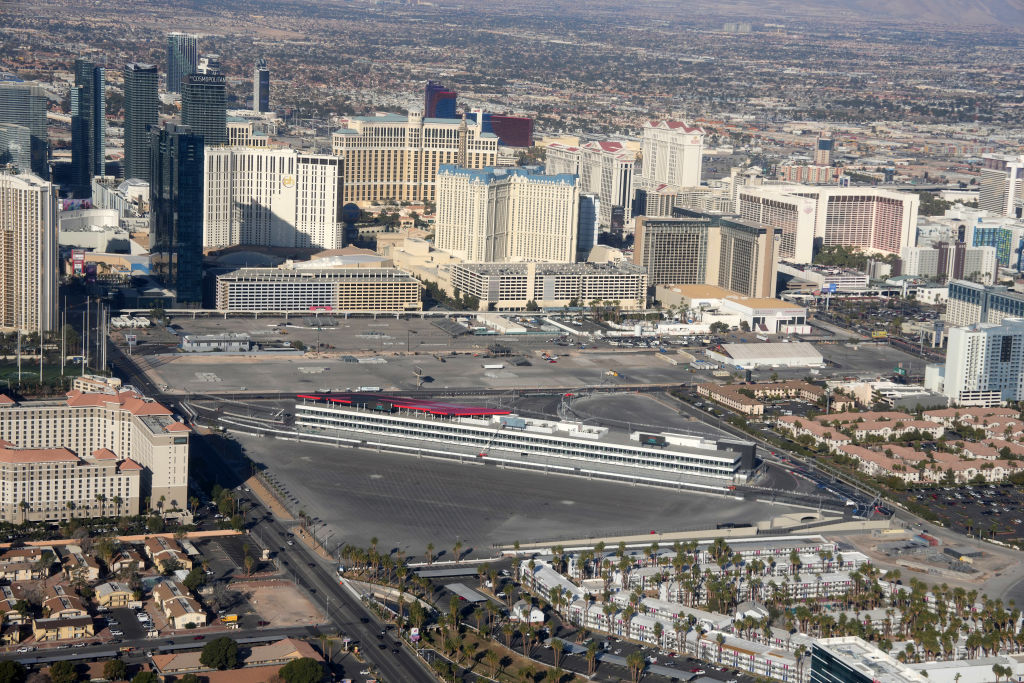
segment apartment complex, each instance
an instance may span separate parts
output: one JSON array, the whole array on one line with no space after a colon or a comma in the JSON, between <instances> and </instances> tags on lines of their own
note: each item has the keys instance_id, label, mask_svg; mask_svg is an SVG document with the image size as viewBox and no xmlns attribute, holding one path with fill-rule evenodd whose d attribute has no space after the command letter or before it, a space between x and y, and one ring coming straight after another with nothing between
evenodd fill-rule
<instances>
[{"instance_id":1,"label":"apartment complex","mask_svg":"<svg viewBox=\"0 0 1024 683\"><path fill-rule=\"evenodd\" d=\"M623 309L632 310L646 308L647 274L644 268L631 264L568 263L562 264L530 263L508 264L456 264L451 266L451 286L479 299L481 310L524 310L531 300L542 307L562 307L568 305L587 305L593 302L615 302Z\"/></svg>"},{"instance_id":2,"label":"apartment complex","mask_svg":"<svg viewBox=\"0 0 1024 683\"><path fill-rule=\"evenodd\" d=\"M655 187L661 184L677 187L695 187L701 184L702 155L704 132L701 128L678 121L656 120L644 121L642 133L642 172L637 184L646 187Z\"/></svg>"},{"instance_id":3,"label":"apartment complex","mask_svg":"<svg viewBox=\"0 0 1024 683\"><path fill-rule=\"evenodd\" d=\"M54 330L57 324L58 256L57 211L56 195L50 183L30 174L15 175L0 172L0 294L0 330L7 331L37 332Z\"/></svg>"},{"instance_id":4,"label":"apartment complex","mask_svg":"<svg viewBox=\"0 0 1024 683\"><path fill-rule=\"evenodd\" d=\"M440 167L437 180L436 247L469 262L570 262L575 261L578 229L579 191L577 176L568 174L546 175L523 169L488 168L476 170L447 165Z\"/></svg>"},{"instance_id":5,"label":"apartment complex","mask_svg":"<svg viewBox=\"0 0 1024 683\"><path fill-rule=\"evenodd\" d=\"M675 207L672 218L656 218L638 217L635 232L634 263L647 269L650 287L665 284L706 284L719 286L745 296L770 298L774 296L779 243L777 239L779 229Z\"/></svg>"},{"instance_id":6,"label":"apartment complex","mask_svg":"<svg viewBox=\"0 0 1024 683\"><path fill-rule=\"evenodd\" d=\"M216 277L216 308L221 311L262 311L291 312L308 311L313 308L335 311L356 312L399 312L421 310L421 283L406 272L392 268L340 268L336 269L290 268L244 268Z\"/></svg>"},{"instance_id":7,"label":"apartment complex","mask_svg":"<svg viewBox=\"0 0 1024 683\"><path fill-rule=\"evenodd\" d=\"M965 277L986 284L994 284L997 274L997 261L996 248L991 246L971 247L962 242L950 243L939 243L931 247L905 247L901 255L901 274L906 275L923 277L944 282L950 279L961 279Z\"/></svg>"},{"instance_id":8,"label":"apartment complex","mask_svg":"<svg viewBox=\"0 0 1024 683\"><path fill-rule=\"evenodd\" d=\"M952 327L958 327L981 323L1000 323L1005 318L1011 317L1015 318L1024 317L1024 293L1013 291L1001 286L991 286L959 280L949 282L946 315L947 324Z\"/></svg>"},{"instance_id":9,"label":"apartment complex","mask_svg":"<svg viewBox=\"0 0 1024 683\"><path fill-rule=\"evenodd\" d=\"M618 232L632 225L632 207L636 154L621 143L610 141L595 141L576 146L554 143L546 147L545 172L550 175L575 174L580 178L580 192L599 196L599 222L603 228Z\"/></svg>"},{"instance_id":10,"label":"apartment complex","mask_svg":"<svg viewBox=\"0 0 1024 683\"><path fill-rule=\"evenodd\" d=\"M410 112L407 116L391 114L343 119L344 127L332 134L332 154L344 158L345 179L343 204L351 202L370 202L392 199L396 201L436 201L436 176L441 166L448 164L475 169L496 165L498 136L482 131L482 124L461 119L441 118L425 118L420 112Z\"/></svg>"},{"instance_id":11,"label":"apartment complex","mask_svg":"<svg viewBox=\"0 0 1024 683\"><path fill-rule=\"evenodd\" d=\"M289 149L270 149L263 147L206 147L203 198L203 247L242 245L278 247L315 247L334 249L343 247L344 230L340 217L343 181L342 160L335 156L305 154Z\"/></svg>"},{"instance_id":12,"label":"apartment complex","mask_svg":"<svg viewBox=\"0 0 1024 683\"><path fill-rule=\"evenodd\" d=\"M916 228L919 200L916 194L872 188L851 188L793 185L747 187L739 192L738 211L742 218L782 229L781 257L802 263L811 263L815 242L823 246L839 245L856 247L866 252L899 254L912 243Z\"/></svg>"},{"instance_id":13,"label":"apartment complex","mask_svg":"<svg viewBox=\"0 0 1024 683\"><path fill-rule=\"evenodd\" d=\"M94 516L116 512L112 505L121 505L120 513L136 514L140 500L149 497L151 509L167 510L187 507L189 428L176 420L167 408L134 392L111 390L107 393L86 393L76 390L69 392L64 400L46 400L17 403L5 397L0 398L0 436L9 455L0 455L0 473L11 473L11 478L3 477L0 486L4 505L14 505L0 510L0 516L21 514L21 500L28 502L27 514L38 514L37 520L67 512L66 500ZM17 472L50 474L36 479L14 476ZM67 495L62 499L56 495L58 485Z\"/></svg>"},{"instance_id":14,"label":"apartment complex","mask_svg":"<svg viewBox=\"0 0 1024 683\"><path fill-rule=\"evenodd\" d=\"M977 323L964 327L953 328L949 332L945 369L943 375L943 392L952 404L960 406L995 406L1024 399L1024 318L1005 318L999 323Z\"/></svg>"},{"instance_id":15,"label":"apartment complex","mask_svg":"<svg viewBox=\"0 0 1024 683\"><path fill-rule=\"evenodd\" d=\"M995 215L1020 218L1024 204L1024 155L983 154L982 159L982 166L979 177L979 191L978 208L990 212Z\"/></svg>"}]
</instances>

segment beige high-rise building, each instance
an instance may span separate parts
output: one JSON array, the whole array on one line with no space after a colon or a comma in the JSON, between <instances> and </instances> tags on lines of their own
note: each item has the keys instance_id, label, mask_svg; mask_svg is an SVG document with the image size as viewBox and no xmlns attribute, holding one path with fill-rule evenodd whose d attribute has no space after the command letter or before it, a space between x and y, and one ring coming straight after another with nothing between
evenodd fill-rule
<instances>
[{"instance_id":1,"label":"beige high-rise building","mask_svg":"<svg viewBox=\"0 0 1024 683\"><path fill-rule=\"evenodd\" d=\"M695 187L701 184L703 140L705 133L701 128L678 121L652 120L644 122L642 144L642 173L637 186L652 188L662 184L677 187Z\"/></svg>"},{"instance_id":2,"label":"beige high-rise building","mask_svg":"<svg viewBox=\"0 0 1024 683\"><path fill-rule=\"evenodd\" d=\"M11 455L0 457L0 500L18 505L25 500L40 519L60 518L61 511L52 506L54 487L59 486L66 499L79 504L93 498L93 504L85 514L100 516L98 493L107 500L106 514L138 514L140 497L150 499L150 508L156 510L186 509L188 504L188 461L190 428L175 419L167 408L132 391L120 391L112 387L107 390L87 393L77 390L68 393L66 399L16 402L0 394L0 440ZM26 454L25 462L42 468L38 479L18 478L18 449L33 449L39 452ZM118 491L119 476L136 468L141 469L141 481L134 490L125 481ZM79 467L84 464L95 467L95 475L58 472L63 467ZM0 517L13 514L11 510L0 509Z\"/></svg>"},{"instance_id":3,"label":"beige high-rise building","mask_svg":"<svg viewBox=\"0 0 1024 683\"><path fill-rule=\"evenodd\" d=\"M471 120L424 118L420 112L410 111L407 116L388 114L343 119L343 127L332 134L332 154L343 157L345 162L344 203L356 202L403 201L436 201L436 177L441 165L450 164L476 169L497 165L498 136L483 132L483 124Z\"/></svg>"},{"instance_id":4,"label":"beige high-rise building","mask_svg":"<svg viewBox=\"0 0 1024 683\"><path fill-rule=\"evenodd\" d=\"M899 255L915 238L919 201L918 195L877 188L857 187L831 187L800 185L780 185L744 188L740 190L738 212L743 219L762 223L782 229L781 257L800 263L811 263L815 241L824 246L840 245L856 247L867 253Z\"/></svg>"},{"instance_id":5,"label":"beige high-rise building","mask_svg":"<svg viewBox=\"0 0 1024 683\"><path fill-rule=\"evenodd\" d=\"M13 175L0 172L0 330L31 332L48 331L56 328L57 317L58 261L57 206L52 184L32 174Z\"/></svg>"},{"instance_id":6,"label":"beige high-rise building","mask_svg":"<svg viewBox=\"0 0 1024 683\"><path fill-rule=\"evenodd\" d=\"M636 161L636 153L621 143L612 141L593 141L577 146L553 143L546 147L545 172L552 175L568 173L578 175L580 179L580 192L599 195L599 224L604 228L620 232L626 227L633 227L632 210L634 174Z\"/></svg>"},{"instance_id":7,"label":"beige high-rise building","mask_svg":"<svg viewBox=\"0 0 1024 683\"><path fill-rule=\"evenodd\" d=\"M340 217L343 176L343 161L335 156L306 154L290 149L274 149L254 147L221 147L205 148L203 207L203 247L243 245L278 247L319 247L325 249L342 248L344 235Z\"/></svg>"},{"instance_id":8,"label":"beige high-rise building","mask_svg":"<svg viewBox=\"0 0 1024 683\"><path fill-rule=\"evenodd\" d=\"M699 284L715 285L748 297L770 298L775 296L780 230L770 227L677 207L672 218L637 217L636 223L633 262L648 269L649 286Z\"/></svg>"},{"instance_id":9,"label":"beige high-rise building","mask_svg":"<svg viewBox=\"0 0 1024 683\"><path fill-rule=\"evenodd\" d=\"M445 165L438 172L437 189L436 247L466 261L483 263L494 262L570 262L575 261L578 229L579 179L572 174L545 175L521 169L486 168L481 171Z\"/></svg>"},{"instance_id":10,"label":"beige high-rise building","mask_svg":"<svg viewBox=\"0 0 1024 683\"><path fill-rule=\"evenodd\" d=\"M1022 206L1024 206L1024 155L983 154L982 165L979 177L979 194L978 207L995 215L1013 217L1020 217Z\"/></svg>"}]
</instances>

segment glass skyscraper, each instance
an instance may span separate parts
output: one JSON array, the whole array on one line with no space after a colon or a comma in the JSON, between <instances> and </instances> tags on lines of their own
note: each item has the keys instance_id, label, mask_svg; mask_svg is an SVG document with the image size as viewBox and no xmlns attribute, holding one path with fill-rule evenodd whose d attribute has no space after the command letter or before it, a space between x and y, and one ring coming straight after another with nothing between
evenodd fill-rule
<instances>
[{"instance_id":1,"label":"glass skyscraper","mask_svg":"<svg viewBox=\"0 0 1024 683\"><path fill-rule=\"evenodd\" d=\"M177 306L199 306L202 302L202 277L204 140L186 126L169 124L164 128L150 130L151 158L150 187L152 269L165 285L175 291Z\"/></svg>"},{"instance_id":2,"label":"glass skyscraper","mask_svg":"<svg viewBox=\"0 0 1024 683\"><path fill-rule=\"evenodd\" d=\"M190 34L175 32L167 34L167 91L177 93L182 92L182 79L196 72L198 54L197 49L197 36Z\"/></svg>"},{"instance_id":3,"label":"glass skyscraper","mask_svg":"<svg viewBox=\"0 0 1024 683\"><path fill-rule=\"evenodd\" d=\"M47 124L46 114L48 105L45 93L40 86L16 82L0 82L0 159L6 159L24 171L29 171L44 179L49 178Z\"/></svg>"},{"instance_id":4,"label":"glass skyscraper","mask_svg":"<svg viewBox=\"0 0 1024 683\"><path fill-rule=\"evenodd\" d=\"M126 178L150 179L150 151L149 128L157 126L159 113L158 86L158 71L156 65L133 63L124 66L124 109L125 113L124 134L124 145L125 153L124 174Z\"/></svg>"},{"instance_id":5,"label":"glass skyscraper","mask_svg":"<svg viewBox=\"0 0 1024 683\"><path fill-rule=\"evenodd\" d=\"M270 72L265 59L261 57L257 61L254 68L253 85L254 89L253 94L253 110L261 113L270 111L269 97L270 79Z\"/></svg>"},{"instance_id":6,"label":"glass skyscraper","mask_svg":"<svg viewBox=\"0 0 1024 683\"><path fill-rule=\"evenodd\" d=\"M456 103L457 93L450 91L440 83L433 81L428 81L425 89L424 104L424 118L456 118Z\"/></svg>"},{"instance_id":7,"label":"glass skyscraper","mask_svg":"<svg viewBox=\"0 0 1024 683\"><path fill-rule=\"evenodd\" d=\"M226 107L226 90L225 77L219 73L192 74L185 79L182 92L182 123L191 128L193 134L202 136L206 146L227 144Z\"/></svg>"},{"instance_id":8,"label":"glass skyscraper","mask_svg":"<svg viewBox=\"0 0 1024 683\"><path fill-rule=\"evenodd\" d=\"M103 175L105 171L105 142L106 126L105 69L94 65L90 60L76 59L74 67L75 83L71 91L72 145L72 180L76 196L89 196L91 179L95 175Z\"/></svg>"}]
</instances>

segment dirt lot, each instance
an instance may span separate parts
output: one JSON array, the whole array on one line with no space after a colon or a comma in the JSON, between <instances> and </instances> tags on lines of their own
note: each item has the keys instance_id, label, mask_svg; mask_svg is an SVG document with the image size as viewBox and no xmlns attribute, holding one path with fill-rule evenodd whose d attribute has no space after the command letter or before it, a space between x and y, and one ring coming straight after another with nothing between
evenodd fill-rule
<instances>
[{"instance_id":1,"label":"dirt lot","mask_svg":"<svg viewBox=\"0 0 1024 683\"><path fill-rule=\"evenodd\" d=\"M270 626L281 627L304 625L323 621L322 612L304 595L293 585L260 585L251 587L238 585L238 589L245 592L249 597L249 601L258 612L261 620L268 621Z\"/></svg>"}]
</instances>

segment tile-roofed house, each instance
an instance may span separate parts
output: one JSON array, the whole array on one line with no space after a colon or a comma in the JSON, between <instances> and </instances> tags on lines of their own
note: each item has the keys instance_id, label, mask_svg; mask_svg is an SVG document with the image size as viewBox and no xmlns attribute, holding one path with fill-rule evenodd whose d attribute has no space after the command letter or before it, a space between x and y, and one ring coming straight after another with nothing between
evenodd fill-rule
<instances>
[{"instance_id":1,"label":"tile-roofed house","mask_svg":"<svg viewBox=\"0 0 1024 683\"><path fill-rule=\"evenodd\" d=\"M64 618L88 616L89 612L83 600L66 585L58 583L47 589L42 605L43 614L48 618Z\"/></svg>"},{"instance_id":2,"label":"tile-roofed house","mask_svg":"<svg viewBox=\"0 0 1024 683\"><path fill-rule=\"evenodd\" d=\"M177 562L183 569L192 569L192 562L180 544L174 538L158 537L144 539L144 547L147 554L155 565L160 567L166 562Z\"/></svg>"},{"instance_id":3,"label":"tile-roofed house","mask_svg":"<svg viewBox=\"0 0 1024 683\"><path fill-rule=\"evenodd\" d=\"M919 471L913 467L917 461L910 461L896 455L892 448L886 449L895 454L891 457L885 453L854 445L843 445L838 450L842 453L859 461L859 469L873 476L895 476L909 482L919 482L921 478Z\"/></svg>"},{"instance_id":4,"label":"tile-roofed house","mask_svg":"<svg viewBox=\"0 0 1024 683\"><path fill-rule=\"evenodd\" d=\"M153 587L152 593L154 600L173 628L186 628L189 623L199 626L205 626L207 622L207 616L200 605L190 596L188 591L182 583L175 579L166 579Z\"/></svg>"},{"instance_id":5,"label":"tile-roofed house","mask_svg":"<svg viewBox=\"0 0 1024 683\"><path fill-rule=\"evenodd\" d=\"M33 619L33 634L37 642L73 639L93 636L95 632L92 617L88 616L44 618Z\"/></svg>"},{"instance_id":6,"label":"tile-roofed house","mask_svg":"<svg viewBox=\"0 0 1024 683\"><path fill-rule=\"evenodd\" d=\"M100 567L98 562L91 556L85 554L80 546L72 544L63 547L63 572L68 580L81 576L80 577L90 582L94 582L100 578Z\"/></svg>"},{"instance_id":7,"label":"tile-roofed house","mask_svg":"<svg viewBox=\"0 0 1024 683\"><path fill-rule=\"evenodd\" d=\"M57 556L51 547L31 546L33 547L13 548L0 553L0 577L9 581L18 581L37 580L49 576L53 564L56 560ZM45 564L41 561L48 555L51 561Z\"/></svg>"},{"instance_id":8,"label":"tile-roofed house","mask_svg":"<svg viewBox=\"0 0 1024 683\"><path fill-rule=\"evenodd\" d=\"M278 664L282 665L294 659L307 658L322 661L320 654L307 642L291 638L285 638L275 642L251 647L250 652L244 661L247 666L262 666Z\"/></svg>"},{"instance_id":9,"label":"tile-roofed house","mask_svg":"<svg viewBox=\"0 0 1024 683\"><path fill-rule=\"evenodd\" d=\"M144 566L143 556L133 549L128 547L122 547L115 552L108 564L108 569L113 573L119 573L123 571L140 571Z\"/></svg>"},{"instance_id":10,"label":"tile-roofed house","mask_svg":"<svg viewBox=\"0 0 1024 683\"><path fill-rule=\"evenodd\" d=\"M95 590L95 599L98 605L109 609L133 606L135 604L141 604L141 601L135 600L134 593L128 584L121 582L106 582L98 585Z\"/></svg>"},{"instance_id":11,"label":"tile-roofed house","mask_svg":"<svg viewBox=\"0 0 1024 683\"><path fill-rule=\"evenodd\" d=\"M321 655L307 642L291 638L286 638L276 642L252 646L248 654L241 661L242 668L221 672L213 671L204 666L200 661L201 651L156 654L151 658L156 669L163 677L172 676L179 677L187 673L202 674L201 678L207 679L212 683L262 683L273 678L280 667L295 659L309 658L319 662L323 661ZM226 677L219 676L227 673Z\"/></svg>"},{"instance_id":12,"label":"tile-roofed house","mask_svg":"<svg viewBox=\"0 0 1024 683\"><path fill-rule=\"evenodd\" d=\"M196 627L206 626L207 622L207 615L197 601L187 596L176 596L163 602L163 611L172 629L183 629L188 628L190 624Z\"/></svg>"},{"instance_id":13,"label":"tile-roofed house","mask_svg":"<svg viewBox=\"0 0 1024 683\"><path fill-rule=\"evenodd\" d=\"M22 613L17 610L17 604L25 598L25 593L20 585L5 585L0 587L0 615L2 615L3 623L8 624L23 625L28 623L30 619L27 615Z\"/></svg>"}]
</instances>

